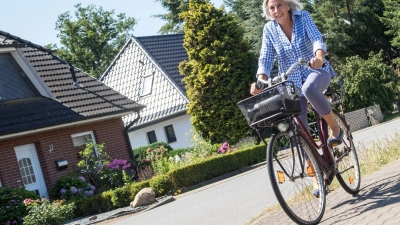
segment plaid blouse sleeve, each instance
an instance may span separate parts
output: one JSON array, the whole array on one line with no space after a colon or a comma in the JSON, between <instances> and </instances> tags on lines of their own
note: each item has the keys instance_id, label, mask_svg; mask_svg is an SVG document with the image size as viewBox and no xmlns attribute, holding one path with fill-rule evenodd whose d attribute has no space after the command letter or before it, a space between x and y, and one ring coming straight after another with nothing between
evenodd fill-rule
<instances>
[{"instance_id":1,"label":"plaid blouse sleeve","mask_svg":"<svg viewBox=\"0 0 400 225\"><path fill-rule=\"evenodd\" d=\"M322 36L312 19L311 16L308 11L303 10L302 13L303 21L305 22L305 26L307 34L313 45L313 52L315 56L316 51L320 49L326 52L327 50L326 44L323 41L323 40Z\"/></svg>"},{"instance_id":2,"label":"plaid blouse sleeve","mask_svg":"<svg viewBox=\"0 0 400 225\"><path fill-rule=\"evenodd\" d=\"M259 56L257 75L262 74L268 75L268 79L270 77L270 73L272 69L274 60L276 53L275 49L273 45L272 35L269 32L268 26L269 24L268 22L264 27L263 31L262 44L260 52L260 58Z\"/></svg>"}]
</instances>

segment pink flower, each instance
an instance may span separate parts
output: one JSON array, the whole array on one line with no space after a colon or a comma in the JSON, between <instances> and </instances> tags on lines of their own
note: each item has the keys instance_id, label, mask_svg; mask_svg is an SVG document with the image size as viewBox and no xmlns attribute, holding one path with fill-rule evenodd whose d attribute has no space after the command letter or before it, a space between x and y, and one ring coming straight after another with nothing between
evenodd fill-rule
<instances>
[{"instance_id":1,"label":"pink flower","mask_svg":"<svg viewBox=\"0 0 400 225\"><path fill-rule=\"evenodd\" d=\"M28 198L26 199L22 202L26 205L32 202L35 202L31 199Z\"/></svg>"}]
</instances>

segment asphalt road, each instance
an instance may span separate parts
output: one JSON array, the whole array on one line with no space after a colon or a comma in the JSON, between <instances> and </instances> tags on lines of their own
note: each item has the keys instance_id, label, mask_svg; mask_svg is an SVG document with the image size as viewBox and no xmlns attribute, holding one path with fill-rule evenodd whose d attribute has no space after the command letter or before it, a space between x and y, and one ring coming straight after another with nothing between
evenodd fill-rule
<instances>
[{"instance_id":1,"label":"asphalt road","mask_svg":"<svg viewBox=\"0 0 400 225\"><path fill-rule=\"evenodd\" d=\"M267 171L265 165L257 168L224 180L206 186L184 194L177 197L175 201L148 211L120 219L113 224L121 225L130 224L163 225L242 225L258 215L264 210L270 206L278 204L268 180ZM359 131L353 133L356 146L361 146L367 144L371 141L381 140L385 138L390 138L395 132L400 133L400 119L381 124Z\"/></svg>"}]
</instances>

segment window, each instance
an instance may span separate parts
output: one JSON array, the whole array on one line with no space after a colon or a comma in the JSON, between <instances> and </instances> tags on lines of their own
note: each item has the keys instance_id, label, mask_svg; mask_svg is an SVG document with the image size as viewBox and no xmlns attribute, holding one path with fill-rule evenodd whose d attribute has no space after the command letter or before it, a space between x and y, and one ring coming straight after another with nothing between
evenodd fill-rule
<instances>
[{"instance_id":1,"label":"window","mask_svg":"<svg viewBox=\"0 0 400 225\"><path fill-rule=\"evenodd\" d=\"M174 130L172 125L170 125L165 127L164 127L167 138L168 143L176 142L177 139L176 138Z\"/></svg>"},{"instance_id":2,"label":"window","mask_svg":"<svg viewBox=\"0 0 400 225\"><path fill-rule=\"evenodd\" d=\"M85 132L71 135L72 140L75 147L79 147L83 146L83 147L87 144L85 143L90 143L91 140L94 144L96 143L95 140L94 135L92 131L87 131L89 132Z\"/></svg>"},{"instance_id":3,"label":"window","mask_svg":"<svg viewBox=\"0 0 400 225\"><path fill-rule=\"evenodd\" d=\"M142 96L150 94L152 90L153 79L153 75L148 75L150 76L143 77L143 83L141 95Z\"/></svg>"},{"instance_id":4,"label":"window","mask_svg":"<svg viewBox=\"0 0 400 225\"><path fill-rule=\"evenodd\" d=\"M81 150L85 149L87 143L91 143L96 144L95 138L94 137L94 133L91 131L87 131L89 132L85 132L71 135L74 147L80 147ZM96 146L94 146L95 147L91 150L96 154L97 157L98 155L98 151ZM77 155L78 159L80 159L80 156L78 152ZM103 165L102 164L101 160L100 162L99 160L99 166ZM81 170L81 173L85 173L86 172L85 170Z\"/></svg>"},{"instance_id":5,"label":"window","mask_svg":"<svg viewBox=\"0 0 400 225\"><path fill-rule=\"evenodd\" d=\"M148 138L149 144L151 144L155 142L157 142L157 140L156 135L154 129L153 131L147 132L147 136Z\"/></svg>"},{"instance_id":6,"label":"window","mask_svg":"<svg viewBox=\"0 0 400 225\"><path fill-rule=\"evenodd\" d=\"M95 144L96 144L96 141L94 140L94 136L92 131L87 131L89 132L78 133L80 134L75 134L71 135L72 141L72 142L76 148L77 147L84 146L91 141Z\"/></svg>"}]
</instances>

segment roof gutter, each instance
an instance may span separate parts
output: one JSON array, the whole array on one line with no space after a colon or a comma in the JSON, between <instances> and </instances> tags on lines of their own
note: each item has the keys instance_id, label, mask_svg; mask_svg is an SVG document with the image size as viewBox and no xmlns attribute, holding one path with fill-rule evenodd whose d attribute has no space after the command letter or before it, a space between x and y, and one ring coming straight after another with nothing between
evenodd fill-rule
<instances>
[{"instance_id":1,"label":"roof gutter","mask_svg":"<svg viewBox=\"0 0 400 225\"><path fill-rule=\"evenodd\" d=\"M130 156L133 161L134 166L135 168L137 167L135 158L132 147L129 137L128 132L129 128L140 119L140 112L137 112L137 117L127 125L124 129L125 136L128 143L129 151Z\"/></svg>"},{"instance_id":2,"label":"roof gutter","mask_svg":"<svg viewBox=\"0 0 400 225\"><path fill-rule=\"evenodd\" d=\"M48 131L56 129L64 128L77 125L100 121L112 118L120 117L125 116L132 113L133 112L125 112L123 113L94 118L75 122L58 125L55 126L42 128L16 133L0 136L0 140L4 140L6 139L18 137L20 136L33 134L41 132Z\"/></svg>"}]
</instances>

